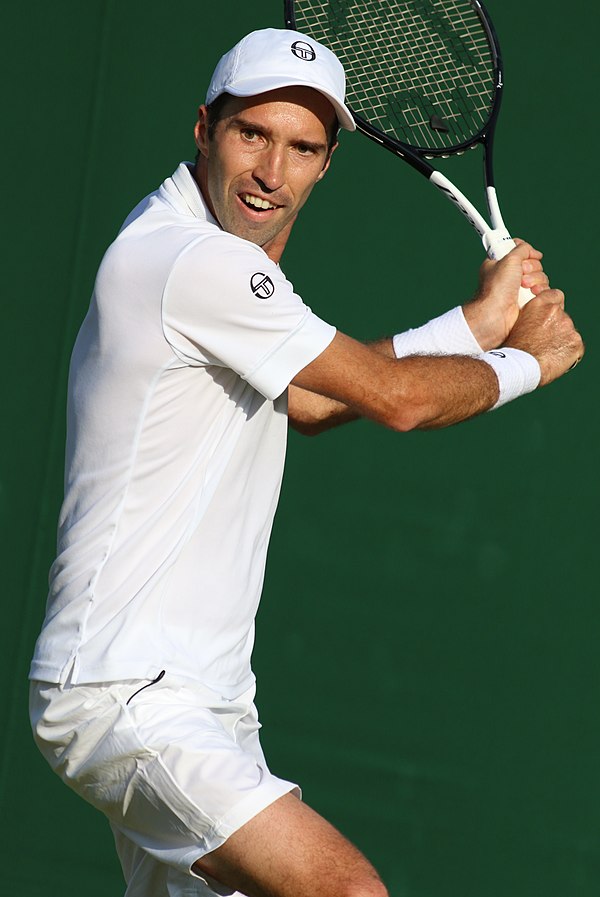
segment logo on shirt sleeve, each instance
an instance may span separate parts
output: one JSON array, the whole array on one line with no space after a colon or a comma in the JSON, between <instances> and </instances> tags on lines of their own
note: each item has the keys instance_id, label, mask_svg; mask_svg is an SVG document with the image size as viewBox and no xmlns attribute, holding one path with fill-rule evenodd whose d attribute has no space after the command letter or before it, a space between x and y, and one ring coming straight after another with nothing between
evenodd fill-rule
<instances>
[{"instance_id":1,"label":"logo on shirt sleeve","mask_svg":"<svg viewBox=\"0 0 600 897\"><path fill-rule=\"evenodd\" d=\"M250 281L251 290L256 297L262 299L269 299L274 294L275 288L273 282L269 276L261 272L253 274Z\"/></svg>"}]
</instances>

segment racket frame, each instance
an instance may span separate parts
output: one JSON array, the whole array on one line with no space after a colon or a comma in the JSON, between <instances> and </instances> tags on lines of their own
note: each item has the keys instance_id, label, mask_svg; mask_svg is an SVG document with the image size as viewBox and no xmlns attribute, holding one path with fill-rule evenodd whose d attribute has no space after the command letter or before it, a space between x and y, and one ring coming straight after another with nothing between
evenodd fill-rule
<instances>
[{"instance_id":1,"label":"racket frame","mask_svg":"<svg viewBox=\"0 0 600 897\"><path fill-rule=\"evenodd\" d=\"M494 95L488 119L478 132L468 140L450 147L432 149L406 144L379 130L349 108L359 131L404 160L433 184L457 207L480 235L485 249L490 258L499 259L508 253L515 245L503 221L496 193L493 168L493 140L504 88L502 60L498 37L485 6L480 0L468 0L480 19L486 33L490 47L493 67ZM486 200L491 223L491 227L470 200L442 173L430 164L429 158L447 158L474 148L480 144L483 148L483 160ZM284 0L285 27L296 30L297 26L293 0ZM534 295L522 288L518 303L522 305Z\"/></svg>"}]
</instances>

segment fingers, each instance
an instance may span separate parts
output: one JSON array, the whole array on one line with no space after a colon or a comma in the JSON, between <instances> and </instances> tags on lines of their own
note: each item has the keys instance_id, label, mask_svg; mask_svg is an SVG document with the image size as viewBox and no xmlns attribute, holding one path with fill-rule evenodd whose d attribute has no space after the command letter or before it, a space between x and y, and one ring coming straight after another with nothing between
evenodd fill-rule
<instances>
[{"instance_id":1,"label":"fingers","mask_svg":"<svg viewBox=\"0 0 600 897\"><path fill-rule=\"evenodd\" d=\"M519 261L522 269L521 286L537 296L549 288L550 284L548 276L543 268L542 262L543 254L524 241L516 239L517 246L500 261L514 270ZM484 278L492 272L492 268L488 267L487 261L482 267L481 273ZM492 267L498 262L489 262Z\"/></svg>"},{"instance_id":2,"label":"fingers","mask_svg":"<svg viewBox=\"0 0 600 897\"><path fill-rule=\"evenodd\" d=\"M523 287L528 289L536 295L544 290L549 288L549 280L547 275L542 266L541 261L534 259L525 259L522 264L523 274L521 284Z\"/></svg>"},{"instance_id":3,"label":"fingers","mask_svg":"<svg viewBox=\"0 0 600 897\"><path fill-rule=\"evenodd\" d=\"M556 289L546 289L540 292L536 298L547 304L553 304L557 305L564 310L565 304L565 296L562 290Z\"/></svg>"},{"instance_id":4,"label":"fingers","mask_svg":"<svg viewBox=\"0 0 600 897\"><path fill-rule=\"evenodd\" d=\"M520 286L530 291L534 298L545 295L550 289L549 279L543 268L541 252L522 240L518 240L515 248L502 258L497 260L486 259L481 266L480 271L479 287L473 302L469 304L465 313L472 331L481 346L492 348L501 344L514 325L520 311L519 292ZM548 294L544 301L552 303L564 303L564 297L557 292Z\"/></svg>"},{"instance_id":5,"label":"fingers","mask_svg":"<svg viewBox=\"0 0 600 897\"><path fill-rule=\"evenodd\" d=\"M548 276L542 267L542 253L518 238L515 248L498 263L499 267L505 263L507 272L511 270L516 274L520 263L522 286L530 290L535 296L521 310L505 343L529 352L537 358L540 365L542 385L550 382L574 367L582 359L585 349L583 342L570 317L565 311L565 296L561 290L550 288Z\"/></svg>"},{"instance_id":6,"label":"fingers","mask_svg":"<svg viewBox=\"0 0 600 897\"><path fill-rule=\"evenodd\" d=\"M565 303L565 296L562 290L550 288L546 288L538 293L528 304L523 308L521 314L529 305L533 306L530 313L535 313L535 309L539 308L539 306L549 306L554 305L559 307L564 313Z\"/></svg>"},{"instance_id":7,"label":"fingers","mask_svg":"<svg viewBox=\"0 0 600 897\"><path fill-rule=\"evenodd\" d=\"M505 273L512 272L511 277L515 277L520 270L522 281L522 286L529 288L533 286L544 288L548 286L547 278L543 273L543 268L541 263L542 253L535 249L529 244L521 241L502 258L497 261L498 268Z\"/></svg>"},{"instance_id":8,"label":"fingers","mask_svg":"<svg viewBox=\"0 0 600 897\"><path fill-rule=\"evenodd\" d=\"M582 357L585 351L581 336L576 329L571 318L564 310L564 295L561 290L547 289L531 300L522 310L516 323L505 344L528 351L536 357L540 365L542 385L550 382L572 368Z\"/></svg>"},{"instance_id":9,"label":"fingers","mask_svg":"<svg viewBox=\"0 0 600 897\"><path fill-rule=\"evenodd\" d=\"M484 260L481 266L480 272L483 277L492 272L497 265L501 262L512 267L519 261L524 275L530 277L532 285L537 285L544 282L544 277L539 276L543 269L541 262L543 255L541 252L535 249L529 244L521 240L516 240L517 245L501 260L494 260L488 259Z\"/></svg>"},{"instance_id":10,"label":"fingers","mask_svg":"<svg viewBox=\"0 0 600 897\"><path fill-rule=\"evenodd\" d=\"M516 245L516 249L511 251L516 253L519 249L519 256L524 259L526 258L537 259L543 258L543 253L535 248L530 244L520 238L512 238Z\"/></svg>"},{"instance_id":11,"label":"fingers","mask_svg":"<svg viewBox=\"0 0 600 897\"><path fill-rule=\"evenodd\" d=\"M522 268L523 274L521 284L524 288L529 289L534 295L538 295L543 291L549 288L549 279L541 264L542 253L530 247L531 254L522 260ZM529 246L522 241L519 241L519 246Z\"/></svg>"}]
</instances>

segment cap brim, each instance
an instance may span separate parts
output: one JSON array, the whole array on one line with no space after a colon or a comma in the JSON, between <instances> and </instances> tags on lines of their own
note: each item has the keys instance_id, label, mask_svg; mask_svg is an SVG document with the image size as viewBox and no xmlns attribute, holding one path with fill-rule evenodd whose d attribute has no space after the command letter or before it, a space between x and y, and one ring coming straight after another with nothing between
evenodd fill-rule
<instances>
[{"instance_id":1,"label":"cap brim","mask_svg":"<svg viewBox=\"0 0 600 897\"><path fill-rule=\"evenodd\" d=\"M299 86L312 88L327 98L334 108L340 127L349 131L356 131L356 124L347 106L320 85L309 81L303 81L296 79L292 81L288 78L278 79L273 76L269 77L249 79L239 82L235 86L227 85L226 92L239 97L247 97L261 94L285 87Z\"/></svg>"}]
</instances>

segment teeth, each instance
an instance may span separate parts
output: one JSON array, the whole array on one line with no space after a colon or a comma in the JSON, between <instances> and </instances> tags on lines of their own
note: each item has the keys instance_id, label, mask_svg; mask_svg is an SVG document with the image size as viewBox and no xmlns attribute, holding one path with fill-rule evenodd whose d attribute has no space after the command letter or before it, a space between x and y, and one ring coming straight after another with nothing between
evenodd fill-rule
<instances>
[{"instance_id":1,"label":"teeth","mask_svg":"<svg viewBox=\"0 0 600 897\"><path fill-rule=\"evenodd\" d=\"M244 194L242 197L245 202L257 208L262 209L273 209L277 207L266 200L261 199L251 194Z\"/></svg>"}]
</instances>

